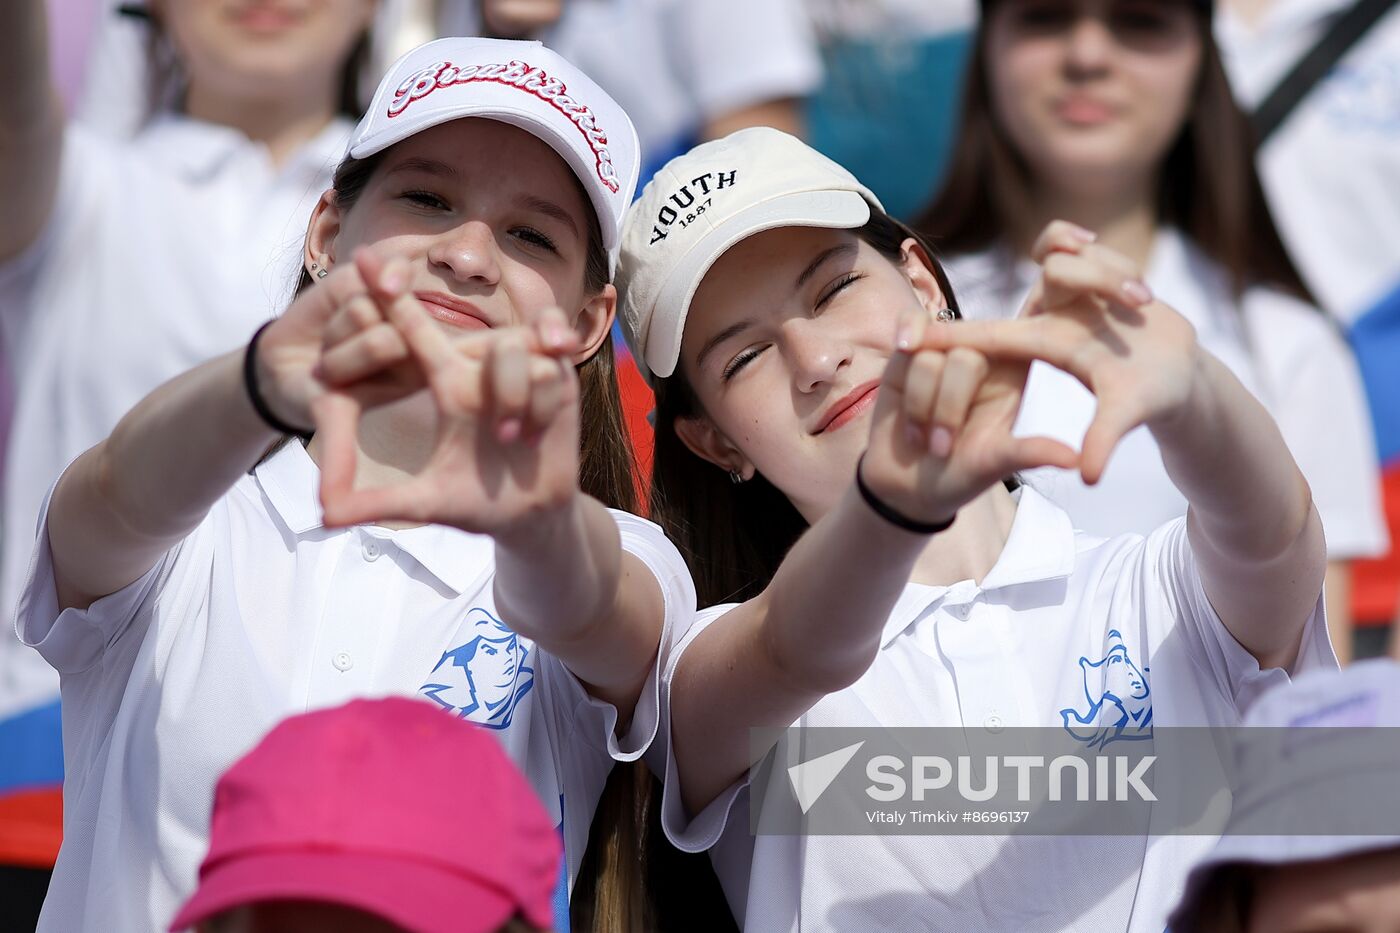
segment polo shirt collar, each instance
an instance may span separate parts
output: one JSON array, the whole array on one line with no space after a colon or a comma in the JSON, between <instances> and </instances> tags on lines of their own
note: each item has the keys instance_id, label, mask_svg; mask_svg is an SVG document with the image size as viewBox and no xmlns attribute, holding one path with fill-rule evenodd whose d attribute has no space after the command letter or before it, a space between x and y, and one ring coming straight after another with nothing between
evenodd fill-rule
<instances>
[{"instance_id":1,"label":"polo shirt collar","mask_svg":"<svg viewBox=\"0 0 1400 933\"><path fill-rule=\"evenodd\" d=\"M885 647L922 615L927 608L941 600L969 601L978 594L1065 578L1073 571L1075 560L1075 532L1068 514L1030 487L1023 485L1012 495L1017 499L1017 507L1006 543L996 562L979 587L971 581L961 581L950 586L925 586L909 585L891 613L882 634L881 647Z\"/></svg>"},{"instance_id":2,"label":"polo shirt collar","mask_svg":"<svg viewBox=\"0 0 1400 933\"><path fill-rule=\"evenodd\" d=\"M475 589L494 568L494 542L490 536L471 534L440 525L428 525L407 529L391 529L367 524L359 527L358 532L390 543L410 557L452 591L459 595ZM291 440L253 469L255 478L277 516L294 535L300 537L324 527L319 495L320 470L299 441ZM330 533L353 533L349 529Z\"/></svg>"}]
</instances>

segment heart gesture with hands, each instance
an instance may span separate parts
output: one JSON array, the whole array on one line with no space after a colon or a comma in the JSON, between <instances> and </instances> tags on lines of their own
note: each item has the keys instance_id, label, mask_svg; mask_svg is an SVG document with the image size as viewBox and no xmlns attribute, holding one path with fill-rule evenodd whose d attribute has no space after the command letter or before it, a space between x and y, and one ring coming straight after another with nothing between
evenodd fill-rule
<instances>
[{"instance_id":1,"label":"heart gesture with hands","mask_svg":"<svg viewBox=\"0 0 1400 933\"><path fill-rule=\"evenodd\" d=\"M501 328L458 336L446 334L412 294L405 290L396 265L379 266L372 257L356 254L367 290L346 300L328 328L318 371L329 388L312 408L321 450L321 494L326 526L336 527L374 521L435 522L477 533L501 534L522 519L566 505L578 491L579 446L578 381L570 355L577 350L577 339L562 311L548 309L532 327ZM355 489L360 416L367 409L427 388L436 410L435 442L424 469L402 485Z\"/></svg>"},{"instance_id":2,"label":"heart gesture with hands","mask_svg":"<svg viewBox=\"0 0 1400 933\"><path fill-rule=\"evenodd\" d=\"M961 349L1008 361L1042 360L1074 376L1096 396L1097 412L1086 434L1079 457L1082 479L1091 486L1101 478L1114 447L1127 432L1142 424L1163 426L1187 408L1201 357L1193 326L1167 305L1153 299L1135 263L1111 249L1096 244L1074 225L1058 221L1048 226L1034 245L1033 256L1043 271L1015 320L962 322L950 327L932 328L925 333L924 346L948 353Z\"/></svg>"}]
</instances>

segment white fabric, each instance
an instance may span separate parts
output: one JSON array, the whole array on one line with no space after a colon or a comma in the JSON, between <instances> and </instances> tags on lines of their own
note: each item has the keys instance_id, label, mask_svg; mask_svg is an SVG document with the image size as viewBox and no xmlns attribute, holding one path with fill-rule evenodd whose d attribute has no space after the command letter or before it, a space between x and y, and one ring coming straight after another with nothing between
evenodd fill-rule
<instances>
[{"instance_id":1,"label":"white fabric","mask_svg":"<svg viewBox=\"0 0 1400 933\"><path fill-rule=\"evenodd\" d=\"M1081 660L1097 661L1121 645L1148 685L1146 714L1154 726L1234 725L1256 694L1289 678L1281 669L1264 670L1227 632L1206 598L1181 519L1147 536L1123 536L1106 541L1074 532L1066 514L1032 490L1023 488L1006 547L980 586L968 579L947 587L908 585L885 625L880 651L869 670L853 686L824 698L799 720L801 726L935 726L997 731L1006 726L1064 727L1066 709L1080 710L1104 685ZM731 905L747 930L765 932L806 930L1067 930L1160 933L1192 860L1210 849L1211 837L750 836L747 785L736 784L688 823L682 809L674 755L658 740L647 761L667 767L663 817L668 836L685 849L710 851ZM1319 593L1294 670L1335 667ZM722 605L701 613L665 669L662 688L667 690L682 653L709 624L724 625Z\"/></svg>"},{"instance_id":2,"label":"white fabric","mask_svg":"<svg viewBox=\"0 0 1400 933\"><path fill-rule=\"evenodd\" d=\"M1400 201L1394 194L1400 190L1400 12L1397 8L1380 20L1313 89L1266 143L1259 157L1260 174L1281 234L1310 289L1327 310L1349 325L1400 285ZM1231 13L1227 4L1218 4L1215 31L1235 93L1245 109L1253 109L1303 54L1311 48L1353 0L1277 0L1257 24L1247 25Z\"/></svg>"},{"instance_id":3,"label":"white fabric","mask_svg":"<svg viewBox=\"0 0 1400 933\"><path fill-rule=\"evenodd\" d=\"M283 308L296 280L307 219L345 148L350 129L347 121L334 121L279 169L273 167L265 148L229 128L172 116L158 121L130 143L113 142L75 125L66 132L58 197L46 229L26 252L0 267L0 344L15 385L14 412L6 453L0 546L0 609L8 622L24 579L42 498L67 462L109 434L120 418L156 386L200 363L245 343L257 327ZM9 636L0 637L0 716L52 699L57 689L52 674Z\"/></svg>"},{"instance_id":4,"label":"white fabric","mask_svg":"<svg viewBox=\"0 0 1400 933\"><path fill-rule=\"evenodd\" d=\"M613 760L634 760L648 747L658 724L658 682L653 672L625 735L615 736L616 708L589 697L561 662L500 626L493 601L494 549L490 538L436 526L394 531L372 525L331 531L321 527L317 468L301 445L292 442L238 483L188 537L139 580L83 610L58 611L45 524L20 609L19 632L62 675L65 766L63 842L39 929L50 933L160 930L193 889L207 840L214 784L219 775L285 716L364 697L414 693L494 730L562 828L570 884L582 857L591 818ZM654 524L615 511L623 547L651 569L666 600L665 640L694 613L694 588L678 553ZM418 775L424 792L442 798L444 832L470 831L453 823L453 797L472 792L448 775Z\"/></svg>"},{"instance_id":5,"label":"white fabric","mask_svg":"<svg viewBox=\"0 0 1400 933\"><path fill-rule=\"evenodd\" d=\"M799 0L568 0L560 21L537 37L590 76L622 105L637 126L644 166L655 165L693 143L701 126L709 119L764 101L807 95L820 80L820 64L811 27ZM476 35L480 30L478 3L443 3L441 30L443 35Z\"/></svg>"},{"instance_id":6,"label":"white fabric","mask_svg":"<svg viewBox=\"0 0 1400 933\"><path fill-rule=\"evenodd\" d=\"M1384 554L1388 541L1379 499L1379 471L1368 411L1354 358L1327 316L1292 298L1266 288L1249 288L1238 305L1231 296L1224 271L1175 230L1163 230L1158 236L1144 277L1156 296L1182 314L1195 328L1199 343L1223 362L1274 416L1288 445L1308 481L1326 531L1329 557L1340 560ZM1186 500L1170 481L1151 433L1143 426L1127 434L1115 451L1098 486L1087 487L1075 472L1049 468L1025 472L1025 479L1068 511L1076 527L1103 537L1130 531L1143 534L1186 511ZM973 256L956 257L945 264L963 314L974 319L1004 318L1016 314L1038 270L1028 262L1014 263L1000 248ZM1021 436L1048 435L1078 448L1097 408L1091 393L1072 377L1047 365L1035 364L1014 433Z\"/></svg>"}]
</instances>

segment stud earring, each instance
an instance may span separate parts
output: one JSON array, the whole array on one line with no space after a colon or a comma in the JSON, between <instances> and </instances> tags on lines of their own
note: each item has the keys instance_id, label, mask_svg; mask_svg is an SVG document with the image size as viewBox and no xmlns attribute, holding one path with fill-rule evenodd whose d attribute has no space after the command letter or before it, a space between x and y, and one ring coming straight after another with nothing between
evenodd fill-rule
<instances>
[{"instance_id":1,"label":"stud earring","mask_svg":"<svg viewBox=\"0 0 1400 933\"><path fill-rule=\"evenodd\" d=\"M950 308L944 307L939 310L936 316L937 320L941 322L949 322L958 319L957 312Z\"/></svg>"},{"instance_id":2,"label":"stud earring","mask_svg":"<svg viewBox=\"0 0 1400 933\"><path fill-rule=\"evenodd\" d=\"M728 474L732 484L737 485L742 484L745 480L741 473L731 469Z\"/></svg>"},{"instance_id":3,"label":"stud earring","mask_svg":"<svg viewBox=\"0 0 1400 933\"><path fill-rule=\"evenodd\" d=\"M324 279L328 274L328 270L321 268L318 264L314 262L310 264L310 271L314 273L317 278Z\"/></svg>"}]
</instances>

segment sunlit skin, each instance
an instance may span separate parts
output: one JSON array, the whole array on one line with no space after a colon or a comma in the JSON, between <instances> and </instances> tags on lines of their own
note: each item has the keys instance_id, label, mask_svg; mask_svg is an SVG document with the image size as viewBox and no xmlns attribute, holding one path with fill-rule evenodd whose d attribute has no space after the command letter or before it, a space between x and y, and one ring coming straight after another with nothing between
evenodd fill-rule
<instances>
[{"instance_id":1,"label":"sunlit skin","mask_svg":"<svg viewBox=\"0 0 1400 933\"><path fill-rule=\"evenodd\" d=\"M1400 933L1400 848L1361 854L1337 860L1298 863L1263 869L1254 886L1248 933Z\"/></svg>"},{"instance_id":2,"label":"sunlit skin","mask_svg":"<svg viewBox=\"0 0 1400 933\"><path fill-rule=\"evenodd\" d=\"M1197 82L1203 52L1197 19L1187 3L1158 0L1005 0L997 5L987 25L987 59L994 116L1028 167L1034 184L1043 188L1138 188L1152 178L1183 125Z\"/></svg>"},{"instance_id":3,"label":"sunlit skin","mask_svg":"<svg viewBox=\"0 0 1400 933\"><path fill-rule=\"evenodd\" d=\"M725 253L705 277L691 304L678 363L712 424L731 449L723 466L750 478L756 470L786 494L809 520L827 512L848 488L857 458L869 443L873 394L818 433L833 405L861 387L878 385L893 350L899 313L922 310L931 317L944 303L935 278L913 252L903 264L892 263L848 231L813 228L786 228L753 235ZM683 439L697 440L694 422L676 425ZM715 344L715 336L732 333Z\"/></svg>"}]
</instances>

